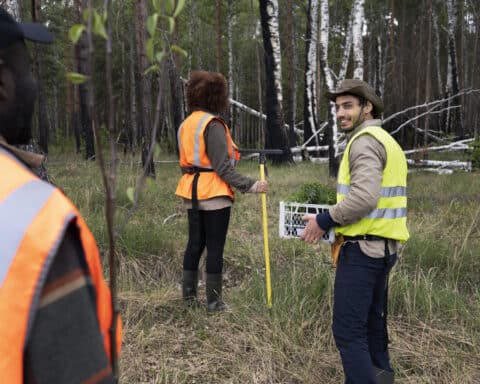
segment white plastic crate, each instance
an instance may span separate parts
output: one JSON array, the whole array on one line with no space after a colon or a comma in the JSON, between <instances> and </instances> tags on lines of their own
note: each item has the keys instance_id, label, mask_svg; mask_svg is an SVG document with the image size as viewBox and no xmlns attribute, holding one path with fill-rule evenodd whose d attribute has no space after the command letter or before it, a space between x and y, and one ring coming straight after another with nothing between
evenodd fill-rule
<instances>
[{"instance_id":1,"label":"white plastic crate","mask_svg":"<svg viewBox=\"0 0 480 384\"><path fill-rule=\"evenodd\" d=\"M305 222L301 219L306 213L317 214L321 213L327 210L332 206L328 205L324 205L289 202L280 201L279 218L279 234L280 238L298 238L302 235L305 228ZM324 235L321 241L328 243L333 243L335 240L335 234L333 229L332 229Z\"/></svg>"}]
</instances>

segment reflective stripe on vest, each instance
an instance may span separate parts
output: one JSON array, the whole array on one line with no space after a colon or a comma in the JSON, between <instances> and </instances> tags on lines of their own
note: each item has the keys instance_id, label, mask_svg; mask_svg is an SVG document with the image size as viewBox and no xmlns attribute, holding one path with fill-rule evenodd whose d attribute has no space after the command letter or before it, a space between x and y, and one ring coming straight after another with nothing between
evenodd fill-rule
<instances>
[{"instance_id":1,"label":"reflective stripe on vest","mask_svg":"<svg viewBox=\"0 0 480 384\"><path fill-rule=\"evenodd\" d=\"M367 234L385 237L402 241L406 241L410 237L406 226L407 206L407 194L406 181L407 169L405 156L397 142L385 131L379 127L366 127L352 137L348 144L341 161L338 177L337 194L337 203L341 202L350 192L350 173L349 154L351 145L358 136L365 134L369 134L376 138L384 146L387 156L387 160L382 176L382 182L379 199L376 208L362 219L355 223L341 227L336 227L336 233L352 236Z\"/></svg>"},{"instance_id":2,"label":"reflective stripe on vest","mask_svg":"<svg viewBox=\"0 0 480 384\"><path fill-rule=\"evenodd\" d=\"M202 166L200 159L200 134L202 131L202 127L207 119L214 117L206 112L201 118L196 127L194 137L195 137L194 142L194 147L193 162L192 166L211 169L211 166ZM181 149L182 141L181 136L183 132L184 123L182 123L178 131L177 136L177 140L179 149L179 153L181 153Z\"/></svg>"},{"instance_id":3,"label":"reflective stripe on vest","mask_svg":"<svg viewBox=\"0 0 480 384\"><path fill-rule=\"evenodd\" d=\"M0 233L2 237L0 267L0 285L1 287L9 268L29 225L40 209L44 206L54 189L51 185L45 183L39 180L33 180L21 186L0 203Z\"/></svg>"}]
</instances>

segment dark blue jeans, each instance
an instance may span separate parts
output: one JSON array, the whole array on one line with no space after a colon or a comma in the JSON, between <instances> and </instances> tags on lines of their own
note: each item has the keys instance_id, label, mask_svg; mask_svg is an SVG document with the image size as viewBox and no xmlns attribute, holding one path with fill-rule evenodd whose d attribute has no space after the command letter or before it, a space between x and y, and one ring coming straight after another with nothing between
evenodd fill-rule
<instances>
[{"instance_id":1,"label":"dark blue jeans","mask_svg":"<svg viewBox=\"0 0 480 384\"><path fill-rule=\"evenodd\" d=\"M385 258L378 259L369 257L362 252L357 242L348 242L343 245L339 255L334 287L334 305L332 330L337 347L340 351L345 377L345 384L376 384L374 366L385 370L392 371L388 351L388 341L386 313L388 275L397 258L397 254L389 255L387 250Z\"/></svg>"}]
</instances>

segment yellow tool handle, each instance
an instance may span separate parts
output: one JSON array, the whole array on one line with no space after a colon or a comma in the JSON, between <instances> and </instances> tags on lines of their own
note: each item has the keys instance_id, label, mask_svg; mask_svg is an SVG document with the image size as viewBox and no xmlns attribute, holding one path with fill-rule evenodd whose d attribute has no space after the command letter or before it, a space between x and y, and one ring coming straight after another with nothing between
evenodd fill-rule
<instances>
[{"instance_id":1,"label":"yellow tool handle","mask_svg":"<svg viewBox=\"0 0 480 384\"><path fill-rule=\"evenodd\" d=\"M263 227L264 243L265 265L266 280L267 298L267 303L268 309L272 307L271 289L270 270L269 250L268 237L267 207L266 202L266 193L261 193L262 205L262 217ZM265 180L265 171L264 164L260 163L260 180L263 181Z\"/></svg>"}]
</instances>

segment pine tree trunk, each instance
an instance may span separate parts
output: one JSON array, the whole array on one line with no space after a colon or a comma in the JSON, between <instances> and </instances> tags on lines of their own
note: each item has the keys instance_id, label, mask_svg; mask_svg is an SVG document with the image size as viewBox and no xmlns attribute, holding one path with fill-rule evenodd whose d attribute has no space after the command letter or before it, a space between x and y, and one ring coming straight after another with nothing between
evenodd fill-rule
<instances>
[{"instance_id":1,"label":"pine tree trunk","mask_svg":"<svg viewBox=\"0 0 480 384\"><path fill-rule=\"evenodd\" d=\"M278 17L278 0L260 0L260 6L261 22L263 35L266 81L266 111L267 119L266 140L266 148L273 149L280 149L284 150L284 154L280 156L272 156L273 163L291 162L292 160L288 147L288 137L283 120L282 103L281 62L281 56Z\"/></svg>"},{"instance_id":2,"label":"pine tree trunk","mask_svg":"<svg viewBox=\"0 0 480 384\"><path fill-rule=\"evenodd\" d=\"M78 86L79 93L80 119L81 132L83 133L85 142L85 158L88 160L95 160L95 151L93 127L92 126L88 103L88 92L87 83L83 83ZM77 67L78 67L78 72L88 76L89 72L87 54L88 56L88 40L86 34L83 34L75 47ZM76 0L77 21L79 21L83 10L85 7L85 0L80 4L80 0Z\"/></svg>"},{"instance_id":3,"label":"pine tree trunk","mask_svg":"<svg viewBox=\"0 0 480 384\"><path fill-rule=\"evenodd\" d=\"M48 154L49 132L49 123L47 117L48 116L47 111L45 89L44 85L43 66L44 57L42 52L43 48L40 49L37 45L33 45L34 59L34 64L37 82L38 121L39 137L39 145L40 149L43 153ZM41 22L41 0L32 0L32 18L33 22Z\"/></svg>"},{"instance_id":4,"label":"pine tree trunk","mask_svg":"<svg viewBox=\"0 0 480 384\"><path fill-rule=\"evenodd\" d=\"M139 0L135 3L136 19L136 39L139 75L140 81L140 133L142 145L141 149L142 153L142 165L147 175L151 177L155 177L155 171L153 159L147 164L148 155L151 147L152 140L155 140L151 136L152 127L151 122L151 82L145 73L148 67L146 52L146 0Z\"/></svg>"}]
</instances>

